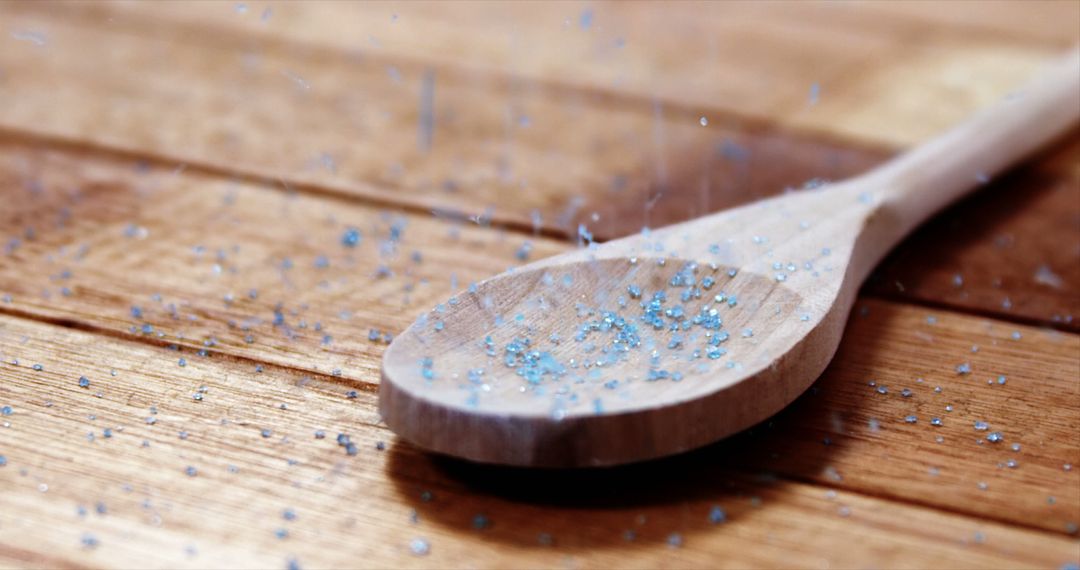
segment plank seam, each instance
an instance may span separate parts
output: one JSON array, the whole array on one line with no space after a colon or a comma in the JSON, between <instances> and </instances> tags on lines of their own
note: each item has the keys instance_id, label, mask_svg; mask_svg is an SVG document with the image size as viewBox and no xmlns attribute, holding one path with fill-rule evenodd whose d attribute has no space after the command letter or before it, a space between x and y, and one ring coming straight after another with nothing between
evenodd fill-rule
<instances>
[{"instance_id":1,"label":"plank seam","mask_svg":"<svg viewBox=\"0 0 1080 570\"><path fill-rule=\"evenodd\" d=\"M850 492L857 495L894 503L918 507L936 512L958 516L975 521L990 522L1001 524L1014 528L1037 532L1046 535L1070 538L1077 537L1076 533L1070 533L1064 529L1057 531L1037 526L1033 524L1009 520L1000 516L977 515L947 506L934 506L925 501L914 498L907 500L885 492L872 493L860 491L856 493L840 487L845 492ZM835 488L834 487L821 484L805 477L778 474L776 477L827 490Z\"/></svg>"},{"instance_id":2,"label":"plank seam","mask_svg":"<svg viewBox=\"0 0 1080 570\"><path fill-rule=\"evenodd\" d=\"M916 297L864 289L859 291L859 299L876 299L894 304L925 308L955 314L989 319L1003 323L1051 329L1060 332L1070 334L1080 334L1080 330L1077 326L1051 320L986 310L959 305L955 305L944 301L937 301L923 297Z\"/></svg>"},{"instance_id":3,"label":"plank seam","mask_svg":"<svg viewBox=\"0 0 1080 570\"><path fill-rule=\"evenodd\" d=\"M309 376L328 383L356 388L368 393L377 393L378 384L350 376L337 376L306 368L271 362L205 347L201 345L194 345L178 339L172 341L150 336L131 336L118 330L114 330L69 318L48 316L10 307L0 307L0 316L4 316L99 335L116 340L161 348L167 348L171 346L182 346L205 351L210 356L240 364L244 363L268 366L288 372Z\"/></svg>"},{"instance_id":4,"label":"plank seam","mask_svg":"<svg viewBox=\"0 0 1080 570\"><path fill-rule=\"evenodd\" d=\"M226 167L184 157L140 152L131 149L16 128L0 124L0 136L13 144L40 144L50 149L72 154L84 153L117 159L138 160L171 169L183 164L186 171L210 177L223 178L251 184L265 190L283 192L296 192L344 203L380 208L393 208L409 213L467 222L471 215L467 212L401 197L402 188L382 187L366 182L362 183L377 191L348 192L329 185L300 181L253 172L246 169ZM491 225L499 229L505 229L522 235L541 236L569 242L570 232L562 228L545 227L535 230L531 222L521 217L505 216L495 211L491 213ZM380 193L394 194L394 198Z\"/></svg>"}]
</instances>

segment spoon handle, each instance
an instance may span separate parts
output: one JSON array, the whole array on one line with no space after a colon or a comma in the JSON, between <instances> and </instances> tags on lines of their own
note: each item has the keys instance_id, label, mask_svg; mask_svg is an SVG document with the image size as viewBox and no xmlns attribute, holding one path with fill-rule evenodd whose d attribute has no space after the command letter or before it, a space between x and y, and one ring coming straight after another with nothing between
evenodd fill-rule
<instances>
[{"instance_id":1,"label":"spoon handle","mask_svg":"<svg viewBox=\"0 0 1080 570\"><path fill-rule=\"evenodd\" d=\"M911 151L900 156L869 174L866 181L881 204L895 219L882 245L887 249L930 216L1071 129L1080 117L1080 47L1074 47L1069 54L1055 61L1030 83L965 122Z\"/></svg>"}]
</instances>

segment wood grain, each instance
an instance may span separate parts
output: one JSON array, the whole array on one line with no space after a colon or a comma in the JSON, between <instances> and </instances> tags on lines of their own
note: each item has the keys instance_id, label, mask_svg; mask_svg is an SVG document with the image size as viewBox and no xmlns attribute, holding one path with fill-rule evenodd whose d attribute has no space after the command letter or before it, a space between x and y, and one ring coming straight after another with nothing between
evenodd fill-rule
<instances>
[{"instance_id":1,"label":"wood grain","mask_svg":"<svg viewBox=\"0 0 1080 570\"><path fill-rule=\"evenodd\" d=\"M618 477L545 479L535 472L509 473L436 460L396 441L376 421L373 395L362 389L353 400L342 396L338 381L322 375L305 376L269 365L257 373L252 364L217 355L208 358L8 317L0 317L0 345L5 377L0 402L13 408L0 431L5 508L0 513L0 561L15 567L99 566L144 567L283 567L293 561L303 567L581 566L590 567L729 567L797 565L916 567L977 564L985 566L1054 567L1077 560L1075 539L847 492L839 485L820 486L746 474L714 463L731 457L723 447L713 449L705 466L699 460L653 463ZM349 434L358 454L351 457L334 441L338 432ZM431 548L426 556L413 555L409 544L419 537ZM725 511L724 524L708 522L714 505ZM81 374L92 380L85 390L76 383ZM187 367L176 366L177 354L189 357ZM202 402L190 396L206 385ZM905 433L885 427L881 437ZM315 430L326 430L326 439L314 439Z\"/></svg>"}]
</instances>

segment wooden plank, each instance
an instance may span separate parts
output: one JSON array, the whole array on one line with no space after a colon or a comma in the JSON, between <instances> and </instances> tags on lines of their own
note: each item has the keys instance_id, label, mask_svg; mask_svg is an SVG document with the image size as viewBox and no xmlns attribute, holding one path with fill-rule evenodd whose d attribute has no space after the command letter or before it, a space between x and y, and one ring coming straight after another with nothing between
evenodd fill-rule
<instances>
[{"instance_id":1,"label":"wooden plank","mask_svg":"<svg viewBox=\"0 0 1080 570\"><path fill-rule=\"evenodd\" d=\"M22 146L0 142L0 187L8 205L0 213L0 227L4 228L5 255L0 258L1 307L50 319L78 322L112 332L192 347L207 347L246 358L328 373L339 370L342 375L374 381L383 344L381 333L401 331L419 313L473 282L521 263L516 254L528 241L532 256L547 256L567 246L549 239L531 238L450 220L419 216L289 192L281 186L253 185L181 171L178 167ZM357 231L355 247L342 243L351 228ZM370 329L380 330L380 342L368 342Z\"/></svg>"},{"instance_id":2,"label":"wooden plank","mask_svg":"<svg viewBox=\"0 0 1080 570\"><path fill-rule=\"evenodd\" d=\"M348 6L330 2L264 4L243 14L226 5L195 8L169 3L146 7L118 4L90 9L73 4L78 11L171 22L232 35L242 32L258 38L280 38L344 50L411 58L432 63L557 82L591 90L615 91L646 99L656 97L694 107L729 109L746 115L767 116L797 90L801 99L814 81L837 72L852 62L883 54L895 41L895 35L867 32L855 26L805 26L796 18L779 16L787 6L765 14L750 3L689 3L666 8L658 2L619 6L609 3L570 2L553 5L540 2L519 2L503 5L474 2L367 3ZM262 6L272 9L264 21Z\"/></svg>"},{"instance_id":3,"label":"wooden plank","mask_svg":"<svg viewBox=\"0 0 1080 570\"><path fill-rule=\"evenodd\" d=\"M337 379L319 375L301 378L294 371L267 365L262 372L229 357L191 358L187 366L177 367L175 351L4 316L0 318L0 353L5 381L0 388L0 404L13 408L0 428L0 485L0 564L22 567L93 566L138 567L389 567L504 567L508 565L608 567L768 567L800 565L915 567L955 565L1045 567L1077 562L1075 539L807 484L739 474L714 463L693 471L680 461L652 464L637 472L548 475L487 469L436 460L396 441L376 423L374 395L363 389L352 399L342 397ZM338 432L349 434L358 451L353 457L334 441ZM713 507L723 509L724 523L709 522ZM82 374L91 379L88 388L77 385ZM315 430L326 430L326 439L315 439ZM201 402L191 397L206 385Z\"/></svg>"},{"instance_id":4,"label":"wooden plank","mask_svg":"<svg viewBox=\"0 0 1080 570\"><path fill-rule=\"evenodd\" d=\"M268 3L238 13L233 6L207 6L197 10L175 3L109 6L109 12L153 17L205 29L298 41L335 48L406 57L570 84L591 89L609 89L646 98L657 97L689 107L724 110L746 116L792 120L836 133L829 121L803 117L811 85L818 84L826 95L885 68L908 61L912 52L932 52L937 61L923 60L921 68L897 70L896 77L905 79L895 98L915 101L948 92L949 106L939 100L913 126L906 120L880 119L872 128L857 130L866 140L909 143L911 128L932 132L959 119L992 94L1008 88L1026 55L1062 50L1080 40L1074 24L1080 17L1076 3L1052 1L957 3L929 10L923 2L853 3L819 2L642 2L630 4L573 2L556 5L524 1L496 7L484 2L413 2L407 3L369 2L347 7L334 2ZM960 85L951 77L934 77L942 64L977 64L980 69ZM842 102L858 113L865 101L845 97Z\"/></svg>"},{"instance_id":5,"label":"wooden plank","mask_svg":"<svg viewBox=\"0 0 1080 570\"><path fill-rule=\"evenodd\" d=\"M156 20L79 20L77 10L38 15L35 5L5 5L12 28L43 31L48 43L16 42L0 54L0 97L21 102L0 110L0 127L169 159L248 177L277 179L426 210L437 207L491 217L531 228L535 212L546 227L576 228L582 196L604 193L614 187L647 185L653 149L666 121L654 117L651 103L614 103L601 94L580 93L523 81L437 68L426 62L401 61L272 42L253 44L247 38L187 29ZM683 117L686 129L697 127L696 118Z\"/></svg>"},{"instance_id":6,"label":"wooden plank","mask_svg":"<svg viewBox=\"0 0 1080 570\"><path fill-rule=\"evenodd\" d=\"M781 153L806 155L773 176L748 175L744 165L715 169L706 183L738 196L756 197L811 178L847 176L867 165L861 149L849 150L826 138L799 135L736 117L716 116L707 129L699 124L706 112L667 105L659 99L626 98L614 93L573 89L441 65L438 60L412 60L263 39L200 21L183 26L181 16L124 4L108 10L97 4L1 4L13 28L41 34L43 45L24 40L0 55L0 94L23 103L0 110L0 127L161 157L230 174L275 178L423 209L442 206L475 215L490 208L490 217L528 228L535 223L573 233L579 222L606 227L609 208L584 204L630 204L633 210L724 154L740 153L740 144L767 160ZM433 73L433 125L430 149L421 143L421 104L426 73ZM202 15L209 5L182 12ZM190 121L210 115L215 121Z\"/></svg>"},{"instance_id":7,"label":"wooden plank","mask_svg":"<svg viewBox=\"0 0 1080 570\"><path fill-rule=\"evenodd\" d=\"M3 226L17 231L21 242L0 263L1 310L132 338L291 367L299 375L318 372L369 385L376 383L384 342L367 340L370 328L397 334L419 312L443 300L454 290L450 274L457 273L457 288L515 263L523 237L413 216L392 217L368 207L154 167L141 175L131 163L45 149L30 150L11 142L0 155L6 195L11 197ZM1080 471L1064 472L1064 463L1080 464L1075 413L1058 402L1076 392L1078 337L1020 327L1022 341L1008 340L1014 327L974 318L937 316L947 327L925 325L926 309L890 309L856 321L834 366L841 371L823 380L821 389L838 397L823 410L813 405L794 422L798 429L780 431L779 440L754 440L749 449L785 451L785 446L801 446L789 457L808 458L783 469L791 477L837 486L827 465L869 491L991 516L1061 532L1080 518L1069 506L1080 504L1074 479ZM970 430L975 420L988 421L1009 436L1005 445L982 446L972 443L983 434ZM1023 444L1020 469L998 469L1013 441ZM895 449L904 467L881 472L879 449ZM950 435L930 466L922 447L938 434ZM569 246L541 238L532 240L535 256L550 254ZM350 225L364 231L357 248L346 248L340 241ZM866 383L872 379L890 385L893 395L880 398ZM909 412L919 414L918 429L894 429ZM970 360L977 374L969 378L956 377L955 366ZM880 421L882 437L863 433L870 417ZM836 414L850 436L828 433ZM930 413L946 418L947 426L936 429L929 425ZM396 246L387 240L393 224L403 228ZM911 401L895 395L902 386L917 392ZM1006 386L985 386L987 378L1008 377ZM1058 498L1057 506L1045 506L1047 488ZM921 484L898 485L897 479L920 477ZM980 479L992 485L986 493L973 486ZM840 443L826 449L820 442L826 437ZM931 465L942 469L937 478L926 474ZM949 417L941 408L948 403L957 407ZM316 267L318 256L326 256L327 267ZM412 262L412 251L420 250L421 263ZM944 395L928 393L941 382ZM382 264L392 273L376 278ZM1018 500L1003 510L999 501ZM831 452L851 446L850 455ZM398 253L381 256L390 247Z\"/></svg>"}]
</instances>

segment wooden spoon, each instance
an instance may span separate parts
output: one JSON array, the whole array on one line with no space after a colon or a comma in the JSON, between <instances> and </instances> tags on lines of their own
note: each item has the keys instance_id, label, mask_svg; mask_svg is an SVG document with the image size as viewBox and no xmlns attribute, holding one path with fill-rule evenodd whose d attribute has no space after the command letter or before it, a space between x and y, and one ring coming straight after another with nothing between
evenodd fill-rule
<instances>
[{"instance_id":1,"label":"wooden spoon","mask_svg":"<svg viewBox=\"0 0 1080 570\"><path fill-rule=\"evenodd\" d=\"M803 393L823 371L834 354L861 282L892 246L931 215L1071 128L1080 115L1080 53L1077 49L1025 88L955 129L865 175L844 182L794 192L672 226L545 259L485 280L426 314L394 340L383 359L379 412L397 434L422 448L474 461L523 466L568 467L615 465L683 452L708 444L770 417Z\"/></svg>"}]
</instances>

